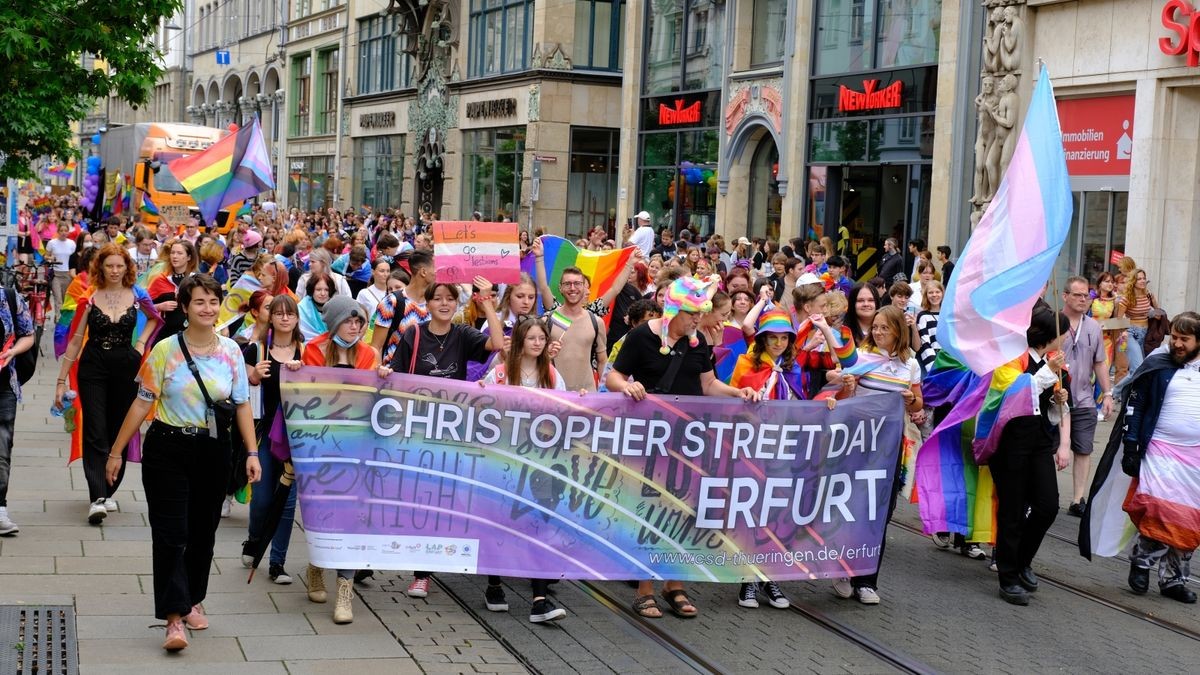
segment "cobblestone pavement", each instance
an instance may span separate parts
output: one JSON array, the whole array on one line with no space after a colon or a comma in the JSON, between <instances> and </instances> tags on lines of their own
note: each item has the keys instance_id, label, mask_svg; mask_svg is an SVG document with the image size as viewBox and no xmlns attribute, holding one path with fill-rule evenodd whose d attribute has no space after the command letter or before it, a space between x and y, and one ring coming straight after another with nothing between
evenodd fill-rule
<instances>
[{"instance_id":1,"label":"cobblestone pavement","mask_svg":"<svg viewBox=\"0 0 1200 675\"><path fill-rule=\"evenodd\" d=\"M301 583L306 557L302 531L297 527L288 566L298 583L277 587L261 573L249 586L239 556L247 512L241 505L219 530L208 608L213 628L192 636L192 647L172 658L160 652L161 623L152 617L149 534L138 468L132 466L118 499L121 508L97 528L85 525L86 489L79 466L65 467L66 439L60 420L47 415L54 374L43 365L19 412L9 505L22 533L0 539L0 604L68 604L76 609L82 673L186 672L191 673L393 673L630 673L697 672L764 673L887 673L902 668L947 672L1195 672L1200 647L1197 608L1164 599L1155 593L1136 597L1124 587L1128 564L1116 559L1083 560L1073 545L1079 521L1062 511L1052 531L1073 543L1048 538L1034 567L1046 580L1028 608L1013 607L998 600L994 575L982 563L936 549L929 540L904 526L919 527L916 505L901 505L889 530L878 607L835 598L828 582L784 582L791 600L827 622L824 626L800 611L738 607L734 585L691 584L688 591L702 611L697 619L640 620L624 610L635 592L623 583L583 584L567 581L554 585L556 602L569 613L565 620L544 626L529 623L529 584L523 579L505 579L510 612L490 613L483 606L484 578L441 574L427 599L410 599L403 592L412 576L405 572L381 572L358 588L353 625L335 626L330 619L331 605L310 604ZM1192 631L1191 637L1147 621L1145 614ZM1059 474L1064 508L1069 498L1069 474ZM1050 584L1060 580L1100 601Z\"/></svg>"}]
</instances>

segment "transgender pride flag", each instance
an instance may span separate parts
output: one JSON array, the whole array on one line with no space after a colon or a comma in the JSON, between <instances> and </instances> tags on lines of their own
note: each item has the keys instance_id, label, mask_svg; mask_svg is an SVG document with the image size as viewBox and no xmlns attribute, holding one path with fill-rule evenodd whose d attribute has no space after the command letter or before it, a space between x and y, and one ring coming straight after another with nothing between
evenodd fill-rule
<instances>
[{"instance_id":1,"label":"transgender pride flag","mask_svg":"<svg viewBox=\"0 0 1200 675\"><path fill-rule=\"evenodd\" d=\"M1049 277L1070 228L1073 208L1057 110L1046 67L1042 67L1015 150L992 202L965 246L945 294L938 327L938 338L943 350L982 376L1011 361L1027 350L1026 334L1032 308Z\"/></svg>"}]
</instances>

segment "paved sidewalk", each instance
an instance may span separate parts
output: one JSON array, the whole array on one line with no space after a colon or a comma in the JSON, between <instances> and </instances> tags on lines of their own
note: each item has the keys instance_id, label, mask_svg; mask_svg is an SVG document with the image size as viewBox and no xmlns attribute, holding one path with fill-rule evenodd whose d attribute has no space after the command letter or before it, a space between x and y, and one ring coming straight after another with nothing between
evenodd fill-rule
<instances>
[{"instance_id":1,"label":"paved sidewalk","mask_svg":"<svg viewBox=\"0 0 1200 675\"><path fill-rule=\"evenodd\" d=\"M526 671L458 605L433 604L378 590L390 580L385 576L360 590L373 598L369 606L356 596L354 623L342 627L332 623L332 601L321 606L308 602L302 580L307 560L303 534L297 527L286 567L297 581L288 587L270 583L264 561L252 584L246 585L247 571L240 563L240 545L246 534L248 507L235 504L233 516L221 523L206 606L212 628L190 634L190 647L172 656L162 650L163 622L153 618L150 537L139 465L131 465L116 499L120 508L97 527L86 524L87 492L81 465L66 466L68 437L62 429L62 420L48 415L56 371L48 339L37 376L27 386L18 414L8 510L21 528L19 535L0 538L0 605L21 603L71 605L77 612L80 669L83 674L155 672L289 674L340 673L351 667L356 674ZM491 666L478 656L480 652L494 656ZM333 590L333 572L327 572L327 585Z\"/></svg>"}]
</instances>

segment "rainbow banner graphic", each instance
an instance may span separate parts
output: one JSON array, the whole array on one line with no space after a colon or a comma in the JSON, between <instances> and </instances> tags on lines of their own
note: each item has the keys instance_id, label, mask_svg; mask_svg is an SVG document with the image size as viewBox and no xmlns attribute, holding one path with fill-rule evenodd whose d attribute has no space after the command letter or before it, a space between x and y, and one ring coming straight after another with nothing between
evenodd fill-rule
<instances>
[{"instance_id":1,"label":"rainbow banner graphic","mask_svg":"<svg viewBox=\"0 0 1200 675\"><path fill-rule=\"evenodd\" d=\"M708 397L651 397L636 403L619 394L578 394L403 375L380 380L373 371L307 367L282 373L281 392L311 561L319 567L405 569L543 578L614 579L672 579L720 582L827 578L867 574L876 570L901 439L904 410L898 393L842 400L833 411L822 402L784 401L747 404L739 400Z\"/></svg>"},{"instance_id":2,"label":"rainbow banner graphic","mask_svg":"<svg viewBox=\"0 0 1200 675\"><path fill-rule=\"evenodd\" d=\"M220 209L275 188L269 153L266 146L258 119L225 137L202 152L169 162L170 170L196 202L206 223L215 224Z\"/></svg>"},{"instance_id":3,"label":"rainbow banner graphic","mask_svg":"<svg viewBox=\"0 0 1200 675\"><path fill-rule=\"evenodd\" d=\"M476 275L482 276L495 284L518 282L521 274L518 223L499 223L468 221L436 221L432 226L437 282L470 284Z\"/></svg>"},{"instance_id":4,"label":"rainbow banner graphic","mask_svg":"<svg viewBox=\"0 0 1200 675\"><path fill-rule=\"evenodd\" d=\"M611 288L631 257L636 247L628 247L619 250L605 251L580 250L568 240L552 235L543 235L541 239L544 251L544 265L547 280L558 302L564 302L558 283L564 269L574 266L580 269L590 280L589 303L602 296Z\"/></svg>"}]
</instances>

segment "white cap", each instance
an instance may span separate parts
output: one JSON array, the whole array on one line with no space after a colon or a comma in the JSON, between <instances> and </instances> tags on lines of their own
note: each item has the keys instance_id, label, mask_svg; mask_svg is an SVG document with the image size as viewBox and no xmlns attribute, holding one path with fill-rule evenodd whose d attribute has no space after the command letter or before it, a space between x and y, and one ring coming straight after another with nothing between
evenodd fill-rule
<instances>
[{"instance_id":1,"label":"white cap","mask_svg":"<svg viewBox=\"0 0 1200 675\"><path fill-rule=\"evenodd\" d=\"M815 274L810 272L806 272L799 277L796 281L796 286L801 286L811 284L822 284L821 279Z\"/></svg>"},{"instance_id":2,"label":"white cap","mask_svg":"<svg viewBox=\"0 0 1200 675\"><path fill-rule=\"evenodd\" d=\"M648 212L643 210L634 217L639 220L643 220L650 221L652 218Z\"/></svg>"},{"instance_id":3,"label":"white cap","mask_svg":"<svg viewBox=\"0 0 1200 675\"><path fill-rule=\"evenodd\" d=\"M747 237L743 236L738 239L736 243L739 245L751 245L751 241Z\"/></svg>"}]
</instances>

